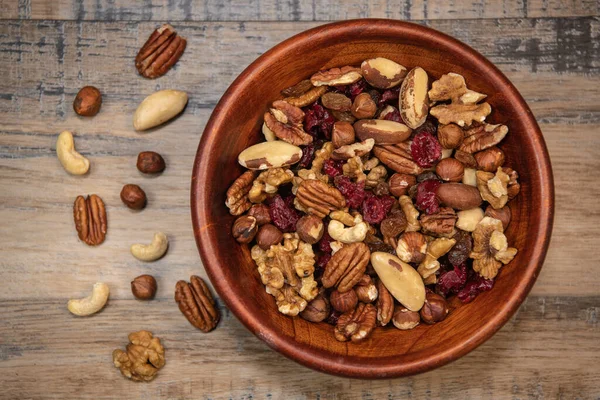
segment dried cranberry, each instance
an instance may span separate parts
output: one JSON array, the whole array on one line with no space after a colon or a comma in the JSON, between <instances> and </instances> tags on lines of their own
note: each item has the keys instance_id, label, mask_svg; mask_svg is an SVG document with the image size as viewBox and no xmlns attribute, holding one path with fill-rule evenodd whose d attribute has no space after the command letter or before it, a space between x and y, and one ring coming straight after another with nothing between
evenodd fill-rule
<instances>
[{"instance_id":1,"label":"dried cranberry","mask_svg":"<svg viewBox=\"0 0 600 400\"><path fill-rule=\"evenodd\" d=\"M442 152L442 148L435 136L426 131L422 131L415 136L411 145L411 154L413 159L420 167L425 168L431 167L441 158Z\"/></svg>"},{"instance_id":2,"label":"dried cranberry","mask_svg":"<svg viewBox=\"0 0 600 400\"><path fill-rule=\"evenodd\" d=\"M441 182L437 180L431 179L422 182L417 185L416 201L416 205L418 209L419 209L427 214L433 214L439 212L439 201L436 196L436 189L440 186Z\"/></svg>"},{"instance_id":3,"label":"dried cranberry","mask_svg":"<svg viewBox=\"0 0 600 400\"><path fill-rule=\"evenodd\" d=\"M378 106L381 107L387 103L394 101L397 101L399 98L400 85L397 86L397 87L385 90L381 95L378 102Z\"/></svg>"},{"instance_id":4,"label":"dried cranberry","mask_svg":"<svg viewBox=\"0 0 600 400\"><path fill-rule=\"evenodd\" d=\"M467 269L466 264L462 264L455 266L453 270L442 272L439 277L436 287L436 292L446 296L450 293L456 293L464 286L467 281Z\"/></svg>"},{"instance_id":5,"label":"dried cranberry","mask_svg":"<svg viewBox=\"0 0 600 400\"><path fill-rule=\"evenodd\" d=\"M364 182L360 182L354 183L346 176L341 175L334 178L334 183L336 187L342 194L346 198L346 203L348 207L358 209L363 202L365 198L366 193L364 189Z\"/></svg>"},{"instance_id":6,"label":"dried cranberry","mask_svg":"<svg viewBox=\"0 0 600 400\"><path fill-rule=\"evenodd\" d=\"M278 194L270 198L269 213L273 224L279 228L283 232L291 232L295 231L297 221L300 219L301 215L293 206L294 196L290 196L284 199Z\"/></svg>"},{"instance_id":7,"label":"dried cranberry","mask_svg":"<svg viewBox=\"0 0 600 400\"><path fill-rule=\"evenodd\" d=\"M472 280L469 280L463 288L459 291L457 296L461 301L463 303L468 303L475 299L479 293L491 290L494 284L494 279L486 279L480 276L478 276Z\"/></svg>"},{"instance_id":8,"label":"dried cranberry","mask_svg":"<svg viewBox=\"0 0 600 400\"><path fill-rule=\"evenodd\" d=\"M335 119L330 112L317 102L316 102L309 106L305 109L304 126L306 132L307 132L316 138L320 138L331 139L331 132Z\"/></svg>"},{"instance_id":9,"label":"dried cranberry","mask_svg":"<svg viewBox=\"0 0 600 400\"><path fill-rule=\"evenodd\" d=\"M324 273L327 264L331 258L331 255L327 253L322 253L324 254L319 255L315 264L314 277L314 278L320 286L321 283L321 279Z\"/></svg>"},{"instance_id":10,"label":"dried cranberry","mask_svg":"<svg viewBox=\"0 0 600 400\"><path fill-rule=\"evenodd\" d=\"M343 161L341 160L337 161L332 159L328 159L324 162L323 166L323 170L326 174L332 178L334 178L339 175L342 175L343 171Z\"/></svg>"},{"instance_id":11,"label":"dried cranberry","mask_svg":"<svg viewBox=\"0 0 600 400\"><path fill-rule=\"evenodd\" d=\"M323 142L322 140L318 140L302 148L302 156L298 164L297 163L297 168L309 168L315 156L315 152L322 146Z\"/></svg>"},{"instance_id":12,"label":"dried cranberry","mask_svg":"<svg viewBox=\"0 0 600 400\"><path fill-rule=\"evenodd\" d=\"M413 134L416 135L422 132L426 132L432 135L437 135L437 127L435 123L431 120L427 119L423 124L413 131Z\"/></svg>"},{"instance_id":13,"label":"dried cranberry","mask_svg":"<svg viewBox=\"0 0 600 400\"><path fill-rule=\"evenodd\" d=\"M327 225L326 227L325 225L323 235L319 242L317 243L318 247L319 250L325 253L331 254L332 250L330 244L334 241L328 233Z\"/></svg>"},{"instance_id":14,"label":"dried cranberry","mask_svg":"<svg viewBox=\"0 0 600 400\"><path fill-rule=\"evenodd\" d=\"M389 112L385 115L383 119L401 123L403 122L401 118L399 110L397 108L393 107L393 111Z\"/></svg>"},{"instance_id":15,"label":"dried cranberry","mask_svg":"<svg viewBox=\"0 0 600 400\"><path fill-rule=\"evenodd\" d=\"M395 201L394 197L388 196L377 196L370 192L367 192L361 208L361 212L365 221L371 224L378 224L385 218L391 209Z\"/></svg>"},{"instance_id":16,"label":"dried cranberry","mask_svg":"<svg viewBox=\"0 0 600 400\"><path fill-rule=\"evenodd\" d=\"M456 243L451 249L448 253L448 259L452 265L457 266L462 264L466 262L471 252L472 248L472 238L469 233L464 231L459 230L453 237L456 241Z\"/></svg>"},{"instance_id":17,"label":"dried cranberry","mask_svg":"<svg viewBox=\"0 0 600 400\"><path fill-rule=\"evenodd\" d=\"M366 89L367 85L366 81L362 79L352 84L346 86L346 96L350 97L353 100L361 93Z\"/></svg>"},{"instance_id":18,"label":"dried cranberry","mask_svg":"<svg viewBox=\"0 0 600 400\"><path fill-rule=\"evenodd\" d=\"M336 309L331 308L331 311L329 317L324 321L327 322L329 324L333 325L337 325L338 320L342 313L335 310Z\"/></svg>"}]
</instances>

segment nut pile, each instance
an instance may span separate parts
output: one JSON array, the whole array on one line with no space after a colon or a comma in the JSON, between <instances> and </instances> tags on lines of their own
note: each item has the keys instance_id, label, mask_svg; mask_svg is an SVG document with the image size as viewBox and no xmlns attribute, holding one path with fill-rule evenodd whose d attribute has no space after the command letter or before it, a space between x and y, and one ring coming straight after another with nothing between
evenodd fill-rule
<instances>
[{"instance_id":1,"label":"nut pile","mask_svg":"<svg viewBox=\"0 0 600 400\"><path fill-rule=\"evenodd\" d=\"M135 381L151 381L165 364L165 351L159 338L147 330L129 333L129 343L124 351L118 349L113 352L113 363L124 376ZM185 50L187 42L170 25L166 24L154 31L139 52L135 60L139 74L145 78L154 79L166 74L177 62ZM175 302L189 323L203 332L212 331L219 322L220 314L208 286L199 276L192 276L190 285L183 281L177 282L175 290ZM133 126L136 131L145 131L163 124L183 112L188 100L186 92L175 90L160 90L146 97L138 107L133 117ZM81 241L90 246L98 246L104 242L107 232L107 214L104 201L95 193L86 197L78 195L73 206L73 216L76 230ZM86 175L90 168L90 161L76 150L72 132L64 131L58 137L56 144L57 157L66 172L73 175ZM67 308L72 314L81 317L88 317L101 311L108 301L110 290L106 283L100 282L93 285L91 294L84 298L68 300ZM150 244L132 244L129 251L136 259L147 262L158 260L166 254L169 244L167 236L161 232L156 232ZM99 113L102 103L102 93L94 86L85 86L77 94L73 103L73 109L79 116L92 117ZM134 297L140 300L150 300L154 298L158 287L156 279L152 275L143 274L131 281L131 291ZM145 151L138 154L136 166L142 174L158 174L166 169L165 161L160 154L150 151ZM125 206L133 210L143 210L147 204L147 195L139 185L125 184L120 193L120 197Z\"/></svg>"},{"instance_id":2,"label":"nut pile","mask_svg":"<svg viewBox=\"0 0 600 400\"><path fill-rule=\"evenodd\" d=\"M227 190L225 204L236 219L231 230L235 240L249 245L261 280L282 314L332 324L335 338L340 341L362 341L378 326L392 325L401 330L413 329L421 322L432 324L443 321L450 312L448 297L456 295L464 304L471 301L480 293L491 289L501 267L513 259L518 249L510 247L504 233L511 220L509 201L519 194L518 173L504 164L505 155L498 145L508 133L507 126L485 122L492 110L484 95L468 88L463 76L451 72L434 81L420 66L410 70L390 59L376 58L364 61L360 67L347 66L323 71L281 92L283 99L274 101L265 114L262 131L266 140L241 151L237 161L247 169Z\"/></svg>"}]
</instances>

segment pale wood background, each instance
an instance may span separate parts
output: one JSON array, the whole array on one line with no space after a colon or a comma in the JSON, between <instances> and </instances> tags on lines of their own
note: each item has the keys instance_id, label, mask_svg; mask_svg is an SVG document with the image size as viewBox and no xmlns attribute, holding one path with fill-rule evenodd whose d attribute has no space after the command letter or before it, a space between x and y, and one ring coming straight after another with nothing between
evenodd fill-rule
<instances>
[{"instance_id":1,"label":"pale wood background","mask_svg":"<svg viewBox=\"0 0 600 400\"><path fill-rule=\"evenodd\" d=\"M600 156L600 4L594 0L505 0L405 1L261 0L237 1L147 0L134 5L128 0L0 0L0 398L157 399L225 398L238 399L288 398L367 399L393 398L600 399L599 262L600 215L598 211ZM190 326L172 301L175 282L192 274L205 275L193 238L189 205L190 172L199 138L214 105L231 82L255 58L280 41L325 21L361 17L412 19L452 35L474 47L498 65L518 87L538 119L550 151L556 182L556 221L550 251L536 286L514 318L493 338L467 356L447 366L419 376L385 381L360 381L329 376L306 369L272 351L250 333L221 305L223 319L217 330L205 336ZM146 328L162 338L167 350L167 364L153 383L134 383L122 378L111 362L111 350L125 345L128 332ZM137 76L132 59L154 27L169 20L188 41L188 48L175 69L156 81ZM132 131L131 117L136 107L145 96L159 88L187 89L191 100L184 114L163 128L143 135ZM79 242L73 226L72 203L77 194L98 193L108 205L109 231L105 244L93 249ZM84 177L68 176L54 154L56 135L66 129L76 132L76 147L92 161L91 173ZM111 286L111 300L103 312L91 318L76 319L66 311L67 298L86 295L95 281L105 281ZM155 230L165 231L171 238L170 252L162 260L149 264L136 261L129 253L129 244L149 240ZM105 94L101 113L91 120L75 116L71 104L77 90L84 85L95 85ZM156 179L143 176L134 168L137 153L144 150L157 150L167 159L167 171ZM157 299L148 303L133 300L128 281L143 272L155 275L159 283ZM125 209L118 197L124 183L139 183L150 197L148 207L140 213Z\"/></svg>"}]
</instances>

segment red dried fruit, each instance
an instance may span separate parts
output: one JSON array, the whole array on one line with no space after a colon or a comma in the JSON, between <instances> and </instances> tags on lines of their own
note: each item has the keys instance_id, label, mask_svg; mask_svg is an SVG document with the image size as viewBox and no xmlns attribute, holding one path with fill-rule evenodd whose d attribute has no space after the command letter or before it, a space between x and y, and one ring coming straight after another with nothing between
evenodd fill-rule
<instances>
[{"instance_id":1,"label":"red dried fruit","mask_svg":"<svg viewBox=\"0 0 600 400\"><path fill-rule=\"evenodd\" d=\"M327 323L333 325L337 325L338 320L342 313L333 309L333 306L331 309L331 312L329 316L325 321Z\"/></svg>"},{"instance_id":2,"label":"red dried fruit","mask_svg":"<svg viewBox=\"0 0 600 400\"><path fill-rule=\"evenodd\" d=\"M323 166L323 170L325 174L332 178L336 178L335 177L343 174L343 160L341 160L337 161L332 159L329 159L324 162Z\"/></svg>"},{"instance_id":3,"label":"red dried fruit","mask_svg":"<svg viewBox=\"0 0 600 400\"><path fill-rule=\"evenodd\" d=\"M294 196L289 196L284 199L278 194L271 198L269 206L269 214L273 224L283 232L294 232L296 229L296 224L302 215L293 206Z\"/></svg>"},{"instance_id":4,"label":"red dried fruit","mask_svg":"<svg viewBox=\"0 0 600 400\"><path fill-rule=\"evenodd\" d=\"M394 107L393 111L389 112L385 115L383 119L386 120L395 121L393 122L403 123L402 119L401 118L400 113L398 109Z\"/></svg>"},{"instance_id":5,"label":"red dried fruit","mask_svg":"<svg viewBox=\"0 0 600 400\"><path fill-rule=\"evenodd\" d=\"M346 176L341 175L334 178L334 184L336 187L342 194L346 200L346 204L348 207L358 209L363 202L365 198L366 193L364 189L364 182L360 182L354 183Z\"/></svg>"},{"instance_id":6,"label":"red dried fruit","mask_svg":"<svg viewBox=\"0 0 600 400\"><path fill-rule=\"evenodd\" d=\"M378 102L378 106L381 107L385 105L386 103L393 102L395 103L399 98L400 85L397 86L397 87L385 90L381 95Z\"/></svg>"},{"instance_id":7,"label":"red dried fruit","mask_svg":"<svg viewBox=\"0 0 600 400\"><path fill-rule=\"evenodd\" d=\"M482 277L477 275L473 280L469 280L463 288L459 291L457 296L461 301L463 303L468 303L472 301L476 298L479 293L491 290L494 284L494 279L486 279Z\"/></svg>"},{"instance_id":8,"label":"red dried fruit","mask_svg":"<svg viewBox=\"0 0 600 400\"><path fill-rule=\"evenodd\" d=\"M461 264L453 267L455 269L448 271L440 273L436 287L436 292L446 296L450 293L457 293L464 286L467 281L467 269L466 264Z\"/></svg>"},{"instance_id":9,"label":"red dried fruit","mask_svg":"<svg viewBox=\"0 0 600 400\"><path fill-rule=\"evenodd\" d=\"M431 179L422 182L417 185L416 201L416 205L418 209L428 214L433 214L439 212L439 201L436 196L436 190L441 184L441 182L437 180Z\"/></svg>"},{"instance_id":10,"label":"red dried fruit","mask_svg":"<svg viewBox=\"0 0 600 400\"><path fill-rule=\"evenodd\" d=\"M333 126L335 119L329 111L317 102L316 102L304 109L305 114L304 121L304 129L315 138L323 138L330 140Z\"/></svg>"},{"instance_id":11,"label":"red dried fruit","mask_svg":"<svg viewBox=\"0 0 600 400\"><path fill-rule=\"evenodd\" d=\"M297 166L299 168L309 168L315 156L315 152L323 146L323 140L318 140L302 148L302 156Z\"/></svg>"},{"instance_id":12,"label":"red dried fruit","mask_svg":"<svg viewBox=\"0 0 600 400\"><path fill-rule=\"evenodd\" d=\"M370 192L367 192L361 208L361 212L365 221L371 224L379 224L387 215L390 211L395 201L394 197L388 196L377 196Z\"/></svg>"},{"instance_id":13,"label":"red dried fruit","mask_svg":"<svg viewBox=\"0 0 600 400\"><path fill-rule=\"evenodd\" d=\"M415 135L411 145L411 154L414 161L422 168L428 168L433 166L441 158L442 152L442 148L435 136L425 130Z\"/></svg>"},{"instance_id":14,"label":"red dried fruit","mask_svg":"<svg viewBox=\"0 0 600 400\"><path fill-rule=\"evenodd\" d=\"M335 90L346 95L346 96L351 98L353 102L354 98L364 91L367 87L367 82L363 79L362 79L352 84L343 86L335 86Z\"/></svg>"},{"instance_id":15,"label":"red dried fruit","mask_svg":"<svg viewBox=\"0 0 600 400\"><path fill-rule=\"evenodd\" d=\"M317 244L319 250L330 255L331 255L332 250L330 244L334 241L328 233L327 224L324 224L324 231L323 235L321 239Z\"/></svg>"},{"instance_id":16,"label":"red dried fruit","mask_svg":"<svg viewBox=\"0 0 600 400\"><path fill-rule=\"evenodd\" d=\"M471 235L467 232L459 230L454 236L453 239L455 239L456 243L448 253L448 259L453 266L458 266L466 262L471 252L473 243Z\"/></svg>"}]
</instances>

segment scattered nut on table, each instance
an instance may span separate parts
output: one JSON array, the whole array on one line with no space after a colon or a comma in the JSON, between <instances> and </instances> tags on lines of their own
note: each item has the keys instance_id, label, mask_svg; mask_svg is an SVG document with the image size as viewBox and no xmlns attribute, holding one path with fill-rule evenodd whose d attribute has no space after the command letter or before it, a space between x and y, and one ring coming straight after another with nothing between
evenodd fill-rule
<instances>
[{"instance_id":1,"label":"scattered nut on table","mask_svg":"<svg viewBox=\"0 0 600 400\"><path fill-rule=\"evenodd\" d=\"M130 249L131 252L134 257L142 261L154 261L160 259L166 252L168 248L168 239L166 235L162 232L158 232L154 234L153 239L151 243L147 245L139 244L133 244Z\"/></svg>"},{"instance_id":2,"label":"scattered nut on table","mask_svg":"<svg viewBox=\"0 0 600 400\"><path fill-rule=\"evenodd\" d=\"M79 115L84 116L95 116L99 111L101 107L102 101L102 96L100 91L96 87L92 86L85 86L78 92L74 100L73 104L73 108L75 112Z\"/></svg>"},{"instance_id":3,"label":"scattered nut on table","mask_svg":"<svg viewBox=\"0 0 600 400\"><path fill-rule=\"evenodd\" d=\"M136 166L139 171L146 174L154 174L159 173L164 171L166 167L165 161L162 156L158 153L151 151L145 151L138 154Z\"/></svg>"},{"instance_id":4,"label":"scattered nut on table","mask_svg":"<svg viewBox=\"0 0 600 400\"><path fill-rule=\"evenodd\" d=\"M194 275L190 277L190 284L182 280L177 282L175 292L175 299L181 312L192 325L206 333L214 329L217 325L220 319L220 311L216 308L214 299L208 287L202 278Z\"/></svg>"},{"instance_id":5,"label":"scattered nut on table","mask_svg":"<svg viewBox=\"0 0 600 400\"><path fill-rule=\"evenodd\" d=\"M183 91L167 89L158 91L146 97L137 108L133 118L133 125L136 131L144 131L162 124L173 118L182 112L188 101L188 95Z\"/></svg>"},{"instance_id":6,"label":"scattered nut on table","mask_svg":"<svg viewBox=\"0 0 600 400\"><path fill-rule=\"evenodd\" d=\"M135 210L140 210L145 208L147 201L147 197L145 193L138 185L132 184L127 184L123 186L120 195L120 197L123 203L129 208Z\"/></svg>"},{"instance_id":7,"label":"scattered nut on table","mask_svg":"<svg viewBox=\"0 0 600 400\"><path fill-rule=\"evenodd\" d=\"M90 165L90 161L75 150L74 141L72 133L68 131L64 131L57 137L56 148L57 156L64 169L69 173L73 175L83 175L88 172Z\"/></svg>"},{"instance_id":8,"label":"scattered nut on table","mask_svg":"<svg viewBox=\"0 0 600 400\"><path fill-rule=\"evenodd\" d=\"M91 295L81 299L73 299L69 300L67 307L72 314L79 316L88 316L98 312L105 306L109 296L109 288L107 284L98 282L94 284Z\"/></svg>"},{"instance_id":9,"label":"scattered nut on table","mask_svg":"<svg viewBox=\"0 0 600 400\"><path fill-rule=\"evenodd\" d=\"M131 287L132 293L137 299L144 300L148 300L154 298L157 288L157 283L155 278L151 275L144 274L137 277L131 282Z\"/></svg>"},{"instance_id":10,"label":"scattered nut on table","mask_svg":"<svg viewBox=\"0 0 600 400\"><path fill-rule=\"evenodd\" d=\"M130 333L128 336L130 342L126 347L126 352L119 349L114 350L112 354L113 362L115 367L120 369L123 376L135 381L151 381L165 364L165 350L158 337L154 337L151 332L142 330L142 331Z\"/></svg>"},{"instance_id":11,"label":"scattered nut on table","mask_svg":"<svg viewBox=\"0 0 600 400\"><path fill-rule=\"evenodd\" d=\"M164 75L176 64L182 55L186 47L187 41L183 37L179 36L174 28L168 24L163 24L160 28L156 29L148 39L138 53L135 60L136 68L141 75L147 78L154 79Z\"/></svg>"},{"instance_id":12,"label":"scattered nut on table","mask_svg":"<svg viewBox=\"0 0 600 400\"><path fill-rule=\"evenodd\" d=\"M104 242L107 231L107 217L104 203L99 196L93 194L85 198L79 195L74 202L73 211L74 220L79 239L90 246L95 246Z\"/></svg>"}]
</instances>

